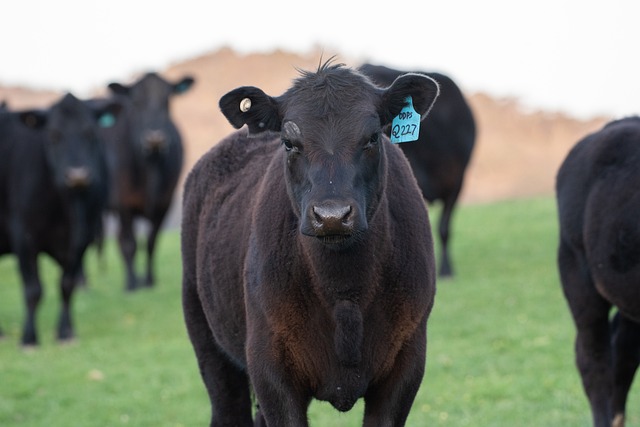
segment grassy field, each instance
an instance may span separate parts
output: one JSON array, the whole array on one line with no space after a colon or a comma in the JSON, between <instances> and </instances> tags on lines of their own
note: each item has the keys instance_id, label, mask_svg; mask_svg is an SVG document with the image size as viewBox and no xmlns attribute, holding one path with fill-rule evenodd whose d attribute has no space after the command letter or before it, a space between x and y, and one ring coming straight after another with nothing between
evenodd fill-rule
<instances>
[{"instance_id":1,"label":"grassy field","mask_svg":"<svg viewBox=\"0 0 640 427\"><path fill-rule=\"evenodd\" d=\"M557 234L555 207L553 199L534 199L462 207L454 218L453 257L457 274L454 280L439 281L436 302L428 327L429 342L426 375L406 425L413 426L590 426L590 415L573 359L574 328L560 289L555 261ZM6 335L0 346L0 426L207 426L209 415L208 400L183 323L180 300L181 267L178 232L161 235L157 262L159 282L157 288L130 294L123 292L123 273L114 241L107 242L103 258L90 251L87 262L90 285L76 294L73 308L78 338L73 344L60 345L53 340L59 304L58 270L45 258L41 264L46 283L45 295L38 318L41 345L37 350L23 351L18 344L23 314L22 290L13 256L0 258L0 324ZM347 413L339 413L326 403L313 402L308 415L312 426L354 426L361 425L363 402ZM640 425L638 387L632 388L627 426Z\"/></svg>"}]
</instances>

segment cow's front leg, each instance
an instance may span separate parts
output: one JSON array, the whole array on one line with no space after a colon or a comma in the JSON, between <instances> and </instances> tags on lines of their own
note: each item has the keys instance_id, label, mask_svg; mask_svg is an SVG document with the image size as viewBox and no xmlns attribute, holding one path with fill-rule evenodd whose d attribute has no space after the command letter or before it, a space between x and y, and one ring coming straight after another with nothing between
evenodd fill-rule
<instances>
[{"instance_id":1,"label":"cow's front leg","mask_svg":"<svg viewBox=\"0 0 640 427\"><path fill-rule=\"evenodd\" d=\"M404 426L423 378L426 354L426 335L425 328L421 327L416 332L412 340L404 345L398 354L391 372L383 379L367 390L365 397L365 411L363 427Z\"/></svg>"},{"instance_id":2,"label":"cow's front leg","mask_svg":"<svg viewBox=\"0 0 640 427\"><path fill-rule=\"evenodd\" d=\"M308 392L297 381L301 380L298 374L291 371L291 362L282 351L274 349L264 336L257 337L249 332L247 347L247 356L248 370L259 406L258 426L261 422L260 415L269 427L308 427L307 412L311 397ZM262 335L263 329L257 328Z\"/></svg>"}]
</instances>

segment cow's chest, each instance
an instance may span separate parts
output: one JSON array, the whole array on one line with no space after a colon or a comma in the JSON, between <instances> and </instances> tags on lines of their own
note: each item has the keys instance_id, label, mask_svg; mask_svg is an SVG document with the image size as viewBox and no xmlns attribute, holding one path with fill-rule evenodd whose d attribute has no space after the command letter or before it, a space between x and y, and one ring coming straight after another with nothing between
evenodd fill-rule
<instances>
[{"instance_id":1,"label":"cow's chest","mask_svg":"<svg viewBox=\"0 0 640 427\"><path fill-rule=\"evenodd\" d=\"M325 315L318 314L310 316L303 323L291 322L277 332L272 343L279 349L274 353L282 355L282 365L286 366L290 378L302 389L307 389L310 395L320 400L327 401L340 411L347 411L365 394L372 380L388 368L389 361L394 357L388 344L390 337L386 337L381 329L371 327L374 323L364 324L363 334L348 330L343 332L347 341L361 342L357 351L361 354L357 362L347 364L340 358L340 352L336 347L336 324L331 318Z\"/></svg>"}]
</instances>

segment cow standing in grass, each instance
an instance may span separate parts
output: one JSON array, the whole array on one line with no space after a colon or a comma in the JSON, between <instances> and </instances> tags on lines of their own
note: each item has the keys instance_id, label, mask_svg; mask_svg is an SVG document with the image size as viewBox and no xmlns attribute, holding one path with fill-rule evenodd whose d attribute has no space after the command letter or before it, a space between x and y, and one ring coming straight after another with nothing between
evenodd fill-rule
<instances>
[{"instance_id":1,"label":"cow standing in grass","mask_svg":"<svg viewBox=\"0 0 640 427\"><path fill-rule=\"evenodd\" d=\"M343 66L326 63L314 73L305 71L281 97L271 97L256 87L240 87L220 99L221 110L236 129L248 125L219 143L196 164L185 183L182 232L183 274L183 302L186 324L211 401L212 425L252 426L251 389L258 402L257 426L308 426L306 412L312 398L327 401L340 411L348 411L360 397L365 399L364 426L403 426L423 377L426 352L426 322L434 302L435 272L432 238L425 204L404 155L384 134L382 129L398 115L410 96L416 111L423 115L429 111L438 93L438 84L426 76L413 74L400 77L387 89L379 89L361 74Z\"/></svg>"},{"instance_id":2,"label":"cow standing in grass","mask_svg":"<svg viewBox=\"0 0 640 427\"><path fill-rule=\"evenodd\" d=\"M117 114L120 107L114 103L108 103L101 109L95 110L69 93L47 110L0 113L0 254L15 253L23 282L27 311L22 336L22 345L34 345L38 343L36 328L36 311L42 296L42 287L38 267L38 256L42 253L49 254L62 268L61 286L62 304L57 336L59 340L68 340L74 336L70 308L71 300L76 281L81 271L82 259L87 247L101 232L102 213L107 203L108 180L104 146L98 135L98 123L101 118Z\"/></svg>"},{"instance_id":3,"label":"cow standing in grass","mask_svg":"<svg viewBox=\"0 0 640 427\"><path fill-rule=\"evenodd\" d=\"M134 225L135 218L147 219L149 223L146 245L146 275L142 284L149 286L154 285L153 260L158 234L173 200L173 196L182 170L183 158L183 148L181 136L170 115L170 100L174 95L184 93L192 86L194 79L187 76L176 82L170 82L155 73L148 73L129 86L118 83L109 84L110 89L125 106L123 118L117 126L105 131L105 137L109 142L109 159L112 181L110 206L117 214L119 221L118 241L126 269L126 290L134 290L141 284L135 272L135 258L137 247Z\"/></svg>"},{"instance_id":4,"label":"cow standing in grass","mask_svg":"<svg viewBox=\"0 0 640 427\"><path fill-rule=\"evenodd\" d=\"M471 109L459 87L446 74L421 72L437 81L440 87L440 94L437 102L430 113L428 121L422 125L418 141L399 144L411 166L424 198L429 202L442 201L442 210L440 216L438 229L441 247L441 257L439 273L442 277L453 276L453 269L449 247L449 242L452 216L462 188L466 171L473 151L476 135L476 125ZM404 72L377 65L365 64L360 67L360 71L367 75L376 83L385 87L389 85Z\"/></svg>"},{"instance_id":5,"label":"cow standing in grass","mask_svg":"<svg viewBox=\"0 0 640 427\"><path fill-rule=\"evenodd\" d=\"M557 174L557 198L560 227L558 263L563 290L576 325L577 335L575 346L577 364L592 411L594 427L620 427L624 425L626 399L640 359L640 118L634 117L609 123L601 130L582 139L571 151Z\"/></svg>"}]
</instances>

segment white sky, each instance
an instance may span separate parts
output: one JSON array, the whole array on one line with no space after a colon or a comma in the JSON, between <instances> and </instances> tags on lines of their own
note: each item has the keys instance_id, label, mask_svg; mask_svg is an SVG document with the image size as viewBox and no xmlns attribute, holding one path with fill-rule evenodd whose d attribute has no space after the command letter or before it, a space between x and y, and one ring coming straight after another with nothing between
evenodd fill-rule
<instances>
[{"instance_id":1,"label":"white sky","mask_svg":"<svg viewBox=\"0 0 640 427\"><path fill-rule=\"evenodd\" d=\"M162 69L171 63L228 46L242 52L268 52L278 48L305 54L316 46L338 52L347 57L365 59L401 68L446 72L468 91L485 91L497 96L515 96L531 107L565 111L583 117L598 114L621 116L640 113L640 0L440 0L436 1L300 0L108 0L99 2L90 0L9 0L0 5L0 84L67 90L83 96L111 81L126 79L133 73L150 69Z\"/></svg>"}]
</instances>

